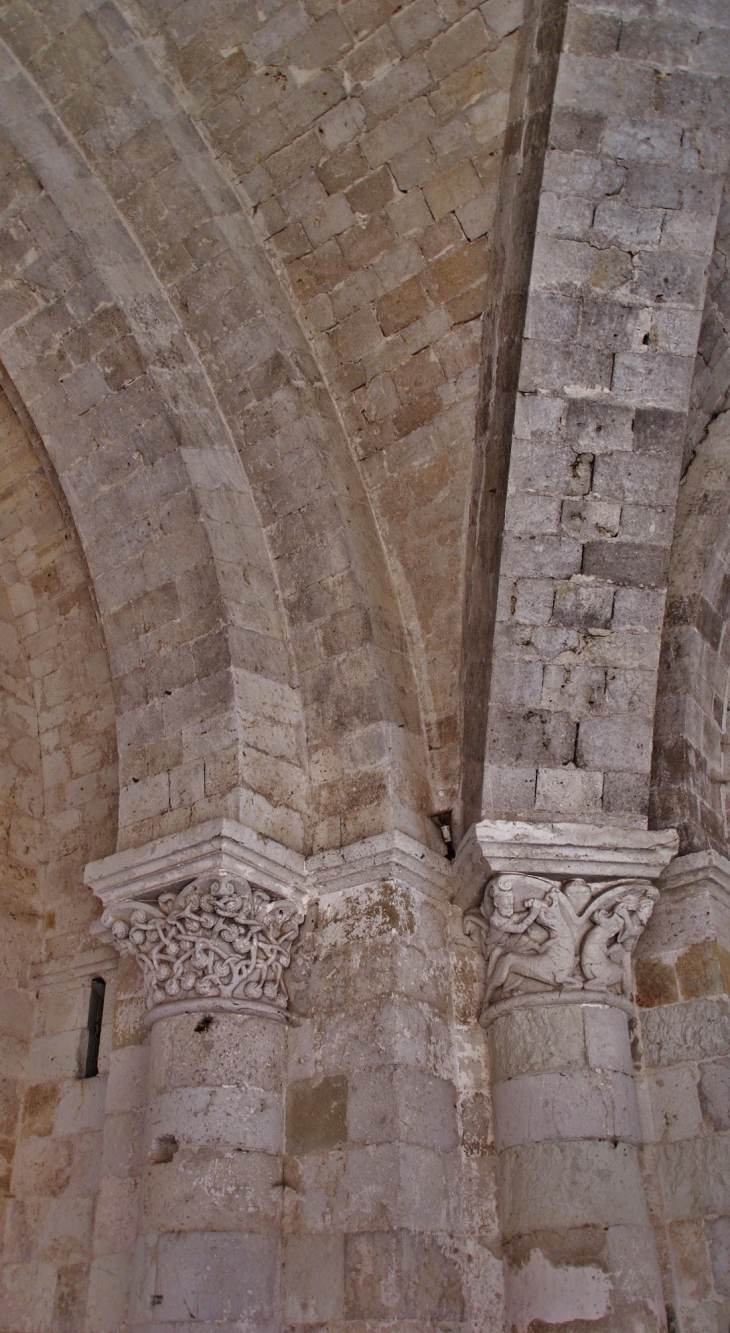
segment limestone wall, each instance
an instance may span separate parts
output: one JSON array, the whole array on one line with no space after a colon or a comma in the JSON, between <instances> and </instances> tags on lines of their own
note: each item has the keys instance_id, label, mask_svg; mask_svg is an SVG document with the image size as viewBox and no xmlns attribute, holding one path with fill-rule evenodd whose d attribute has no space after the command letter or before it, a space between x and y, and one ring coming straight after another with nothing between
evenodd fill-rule
<instances>
[{"instance_id":1,"label":"limestone wall","mask_svg":"<svg viewBox=\"0 0 730 1333\"><path fill-rule=\"evenodd\" d=\"M492 1333L728 1333L727 746L728 672L727 171L730 148L730 14L725 0L289 0L18 0L0 4L0 1005L3 1270L1 1333ZM216 874L253 884L263 917L224 928L256 957L245 1003L220 994L157 960L165 1002L142 980L121 906L143 912ZM85 1069L90 986L107 982L98 1073ZM528 878L522 899L496 919L488 885L498 873ZM272 924L285 903L302 909L291 967ZM218 937L217 909L197 906L186 944ZM583 971L578 941L590 927L599 972ZM482 950L462 928L481 908ZM490 826L488 854L470 825Z\"/></svg>"}]
</instances>

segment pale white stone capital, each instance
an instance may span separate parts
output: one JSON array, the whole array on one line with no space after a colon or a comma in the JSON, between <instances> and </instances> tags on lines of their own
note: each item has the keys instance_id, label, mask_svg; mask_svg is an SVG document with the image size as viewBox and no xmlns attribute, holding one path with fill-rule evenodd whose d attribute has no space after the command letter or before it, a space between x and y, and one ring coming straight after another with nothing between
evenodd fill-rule
<instances>
[{"instance_id":1,"label":"pale white stone capital","mask_svg":"<svg viewBox=\"0 0 730 1333\"><path fill-rule=\"evenodd\" d=\"M120 951L135 958L142 971L148 1007L147 1024L173 1013L202 1010L251 1011L282 1019L288 1001L283 977L308 904L304 858L236 822L219 819L87 865L84 879L104 904L99 934Z\"/></svg>"},{"instance_id":2,"label":"pale white stone capital","mask_svg":"<svg viewBox=\"0 0 730 1333\"><path fill-rule=\"evenodd\" d=\"M83 880L106 907L131 898L152 898L165 890L178 889L201 875L225 873L247 879L277 896L298 898L304 902L307 897L307 871L304 857L232 819L222 818L207 822L87 864Z\"/></svg>"},{"instance_id":3,"label":"pale white stone capital","mask_svg":"<svg viewBox=\"0 0 730 1333\"><path fill-rule=\"evenodd\" d=\"M450 862L398 830L362 839L345 847L306 858L230 819L218 819L88 864L83 878L105 907L96 935L137 960L143 973L148 1004L147 1024L174 1012L217 1009L264 1012L282 1018L287 1003L283 976L308 903L319 900L326 919L337 914L337 902L360 890L381 896L384 882L399 886L391 907L395 914L409 910L403 893L444 905L454 896Z\"/></svg>"},{"instance_id":4,"label":"pale white stone capital","mask_svg":"<svg viewBox=\"0 0 730 1333\"><path fill-rule=\"evenodd\" d=\"M632 1011L632 956L660 893L655 883L676 853L678 842L675 830L660 832L565 823L534 824L518 821L483 821L471 828L454 862L458 902L464 910L464 932L475 938L487 962L486 991L480 1022L485 1026L510 1008L560 1003L605 1003Z\"/></svg>"}]
</instances>

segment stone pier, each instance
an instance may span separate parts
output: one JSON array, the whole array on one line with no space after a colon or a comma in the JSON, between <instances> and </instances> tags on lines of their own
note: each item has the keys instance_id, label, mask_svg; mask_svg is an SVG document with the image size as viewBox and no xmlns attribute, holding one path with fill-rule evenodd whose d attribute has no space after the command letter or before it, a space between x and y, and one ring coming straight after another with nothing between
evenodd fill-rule
<instances>
[{"instance_id":1,"label":"stone pier","mask_svg":"<svg viewBox=\"0 0 730 1333\"><path fill-rule=\"evenodd\" d=\"M654 883L676 850L676 835L566 824L534 825L508 821L483 821L472 829L456 864L466 932L477 939L486 961L486 995L479 1022L488 1028L500 1221L504 1261L506 1326L512 1333L589 1327L597 1333L660 1333L667 1325L656 1245L642 1179L640 1155L642 1136L629 1035L633 1012L632 954L659 896Z\"/></svg>"},{"instance_id":2,"label":"stone pier","mask_svg":"<svg viewBox=\"0 0 730 1333\"><path fill-rule=\"evenodd\" d=\"M653 919L636 949L637 1000L643 1072L641 1091L648 1178L654 1182L653 1203L667 1303L676 1326L683 1330L725 1330L730 1323L730 861L710 849L680 856L663 872L661 894Z\"/></svg>"},{"instance_id":3,"label":"stone pier","mask_svg":"<svg viewBox=\"0 0 730 1333\"><path fill-rule=\"evenodd\" d=\"M305 912L297 858L282 851L283 863L272 862L273 845L226 820L190 836L168 839L90 868L89 880L105 904L101 927L121 953L134 959L141 969L147 1008L145 1023L151 1032L137 1232L130 1287L128 1325L129 1330L240 1330L243 1326L265 1333L279 1333L282 1322L282 1221L287 995L283 979Z\"/></svg>"},{"instance_id":4,"label":"stone pier","mask_svg":"<svg viewBox=\"0 0 730 1333\"><path fill-rule=\"evenodd\" d=\"M384 1333L394 1327L428 1333L464 1326L468 1304L456 1199L459 1156L456 1074L452 1041L448 919L450 879L448 862L403 835L367 838L352 847L311 858L309 866L318 905L318 921L310 956L297 964L291 1003L298 1021L291 1027L287 1103L285 1328L302 1333L313 1325L336 1328L339 1333Z\"/></svg>"}]
</instances>

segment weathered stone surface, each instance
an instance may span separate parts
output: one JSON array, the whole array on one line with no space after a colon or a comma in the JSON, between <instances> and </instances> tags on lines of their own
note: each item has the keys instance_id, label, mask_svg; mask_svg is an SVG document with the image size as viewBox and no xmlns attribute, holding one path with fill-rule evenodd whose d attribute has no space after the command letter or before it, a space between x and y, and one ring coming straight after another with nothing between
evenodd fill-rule
<instances>
[{"instance_id":1,"label":"weathered stone surface","mask_svg":"<svg viewBox=\"0 0 730 1333\"><path fill-rule=\"evenodd\" d=\"M581 1323L606 1333L677 1328L727 1333L725 1153L730 969L726 804L730 581L728 549L728 15L718 3L651 8L570 0L409 0L315 0L277 7L140 3L52 4L0 4L0 829L0 1196L2 1333L131 1333L131 1329L362 1333L475 1333ZM599 830L591 873L556 834L537 864L492 872L645 880L660 831L678 825L683 852L714 860L683 868L636 947L637 1019L587 998L500 1016L489 1037L478 1025L489 965L462 935L447 850L483 819ZM270 950L251 983L275 987L289 1024L201 1009L149 1034L139 978L98 939L82 865L148 848L147 897L194 882L196 829L242 828L256 891L312 896L287 969L258 919L223 942ZM630 949L616 922L601 955L628 1008ZM97 1065L88 999L94 977L107 982ZM645 1144L638 1176L633 1066ZM523 1229L503 1246L497 1214ZM641 1190L658 1237L659 1275Z\"/></svg>"}]
</instances>

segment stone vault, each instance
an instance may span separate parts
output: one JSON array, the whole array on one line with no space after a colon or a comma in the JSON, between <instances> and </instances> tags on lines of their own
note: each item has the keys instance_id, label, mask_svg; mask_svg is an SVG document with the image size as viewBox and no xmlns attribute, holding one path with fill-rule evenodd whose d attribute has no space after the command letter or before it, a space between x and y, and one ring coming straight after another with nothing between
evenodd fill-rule
<instances>
[{"instance_id":1,"label":"stone vault","mask_svg":"<svg viewBox=\"0 0 730 1333\"><path fill-rule=\"evenodd\" d=\"M730 1322L730 852L728 848L730 609L730 204L730 2L716 0L2 0L0 37L0 1333L727 1333Z\"/></svg>"}]
</instances>

